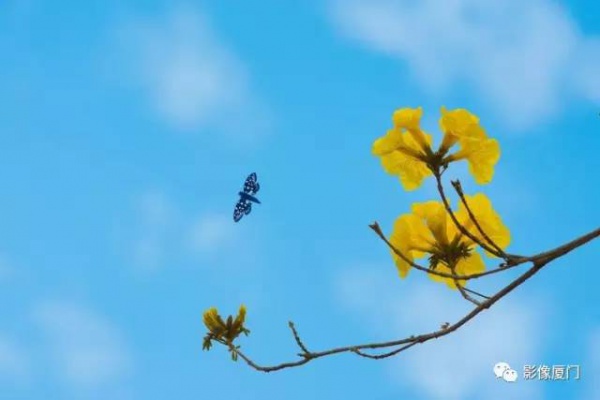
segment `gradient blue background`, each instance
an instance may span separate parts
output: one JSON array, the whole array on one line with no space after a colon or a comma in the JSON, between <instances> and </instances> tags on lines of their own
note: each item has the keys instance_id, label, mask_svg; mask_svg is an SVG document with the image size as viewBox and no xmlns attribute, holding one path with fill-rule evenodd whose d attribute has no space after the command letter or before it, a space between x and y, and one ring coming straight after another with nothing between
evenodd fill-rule
<instances>
[{"instance_id":1,"label":"gradient blue background","mask_svg":"<svg viewBox=\"0 0 600 400\"><path fill-rule=\"evenodd\" d=\"M4 273L0 277L0 355L0 399L184 399L217 397L248 399L431 399L433 395L402 382L401 373L390 378L389 369L411 368L410 362L365 360L348 355L326 358L297 369L266 375L231 362L223 349L201 352L201 312L213 304L229 314L245 301L252 335L242 344L259 362L276 363L293 359L296 352L286 324L293 318L310 346L316 349L411 334L374 331L358 311L339 303L335 282L353 265L378 267L392 289L400 292L419 281L416 273L400 282L382 244L366 226L377 219L388 232L394 219L415 201L433 198L432 188L406 194L395 178L385 175L369 150L374 139L386 131L392 110L404 106L422 106L433 131L440 106L467 107L479 115L490 136L499 138L503 151L494 182L485 189L513 232L512 252L529 253L549 248L598 227L600 122L598 103L565 94L557 112L539 118L526 128L512 130L502 113L484 103L483 95L460 83L451 90L434 93L421 87L404 62L370 50L337 33L327 2L255 2L209 1L185 5L207 17L217 37L245 68L251 97L264 104L266 125L255 124L252 108L223 105L231 124L194 124L181 130L155 109L147 87L137 81L137 65L122 36L139 18L166 25L177 6L165 1L5 1L0 7L0 251ZM547 323L534 333L542 348L531 362L582 364L582 381L563 383L530 382L544 399L591 399L593 362L590 343L600 325L597 258L600 248L597 241L551 265L515 293L522 307L535 300ZM185 243L194 222L209 214L226 216L228 224L213 248L191 250ZM261 182L261 205L238 225L229 220L243 178L255 170ZM598 39L600 7L584 1L563 1L561 5L583 34ZM139 199L154 192L174 209L164 224L145 222ZM163 249L148 269L135 260L136 243L152 228L152 244ZM486 389L464 398L494 398L494 376L485 372ZM84 365L73 367L65 353L85 351ZM75 373L87 364L100 377L81 380ZM469 190L474 188L461 166L457 170ZM73 318L60 316L62 310L78 310ZM116 371L113 375L93 366L98 363ZM236 135L257 129L239 142Z\"/></svg>"}]
</instances>

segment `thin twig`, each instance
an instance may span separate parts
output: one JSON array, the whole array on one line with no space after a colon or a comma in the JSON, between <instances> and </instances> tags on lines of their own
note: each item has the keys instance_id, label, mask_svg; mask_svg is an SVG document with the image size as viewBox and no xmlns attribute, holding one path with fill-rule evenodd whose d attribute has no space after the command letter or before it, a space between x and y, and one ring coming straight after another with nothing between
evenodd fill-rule
<instances>
[{"instance_id":1,"label":"thin twig","mask_svg":"<svg viewBox=\"0 0 600 400\"><path fill-rule=\"evenodd\" d=\"M354 353L362 357L377 360L391 357L415 345L421 343L417 341L413 341L392 351L376 355L367 354L358 349L350 350Z\"/></svg>"},{"instance_id":2,"label":"thin twig","mask_svg":"<svg viewBox=\"0 0 600 400\"><path fill-rule=\"evenodd\" d=\"M477 306L481 305L481 302L477 300L470 296L462 285L460 285L455 279L455 284L461 295L464 299L472 303Z\"/></svg>"},{"instance_id":3,"label":"thin twig","mask_svg":"<svg viewBox=\"0 0 600 400\"><path fill-rule=\"evenodd\" d=\"M477 306L481 305L481 302L478 301L471 297L457 279L452 279L454 280L454 284L460 293L460 294L463 298L464 299L471 303L475 304ZM454 269L452 269L452 273L454 273Z\"/></svg>"},{"instance_id":4,"label":"thin twig","mask_svg":"<svg viewBox=\"0 0 600 400\"><path fill-rule=\"evenodd\" d=\"M438 172L433 172L437 183L437 189L444 205L453 222L459 231L466 236L472 240L481 247L489 253L494 255L500 258L504 258L500 253L485 243L470 232L460 223L453 212L442 185L441 176Z\"/></svg>"},{"instance_id":5,"label":"thin twig","mask_svg":"<svg viewBox=\"0 0 600 400\"><path fill-rule=\"evenodd\" d=\"M458 279L454 278L453 277L453 281L456 287L459 291L462 297L466 300L472 303L478 307L481 303L470 296L459 281ZM452 265L448 267L450 268L452 274L456 275L456 265Z\"/></svg>"},{"instance_id":6,"label":"thin twig","mask_svg":"<svg viewBox=\"0 0 600 400\"><path fill-rule=\"evenodd\" d=\"M482 228L473 213L467 202L459 180L454 181L450 181L452 185L459 196L461 201L465 207L469 217L482 236L498 253L503 259L508 259L507 255L487 234Z\"/></svg>"},{"instance_id":7,"label":"thin twig","mask_svg":"<svg viewBox=\"0 0 600 400\"><path fill-rule=\"evenodd\" d=\"M301 356L305 356L311 353L306 347L300 338L300 337L297 331L293 322L289 320L288 325L291 330L295 340L297 344L300 348L302 351Z\"/></svg>"},{"instance_id":8,"label":"thin twig","mask_svg":"<svg viewBox=\"0 0 600 400\"><path fill-rule=\"evenodd\" d=\"M478 292L473 290L466 287L464 287L464 290L472 294L476 295L485 299L489 299L491 297L482 294Z\"/></svg>"}]
</instances>

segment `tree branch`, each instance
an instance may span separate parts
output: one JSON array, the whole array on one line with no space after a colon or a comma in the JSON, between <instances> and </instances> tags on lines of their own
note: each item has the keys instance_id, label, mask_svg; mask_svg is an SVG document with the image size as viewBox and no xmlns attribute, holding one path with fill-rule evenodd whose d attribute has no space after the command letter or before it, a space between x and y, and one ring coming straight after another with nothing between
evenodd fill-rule
<instances>
[{"instance_id":1,"label":"tree branch","mask_svg":"<svg viewBox=\"0 0 600 400\"><path fill-rule=\"evenodd\" d=\"M318 352L312 352L304 355L300 360L278 364L271 366L263 366L256 363L239 349L229 343L228 346L230 351L234 352L251 367L256 370L262 372L272 372L284 369L303 365L313 360L327 356L349 352L355 353L360 352L362 357L373 358L378 357L368 355L361 351L365 349L379 349L399 346L403 346L388 353L382 354L380 358L390 357L399 353L409 348L418 343L422 343L445 336L459 329L482 312L487 309L530 278L546 265L542 263L536 263L527 271L493 296L475 308L461 319L455 323L448 326L432 332L416 336L412 336L408 338L378 343L373 343L340 347Z\"/></svg>"},{"instance_id":2,"label":"tree branch","mask_svg":"<svg viewBox=\"0 0 600 400\"><path fill-rule=\"evenodd\" d=\"M309 352L299 336L292 322L290 322L290 328L298 345L303 352L298 360L270 366L263 366L256 363L238 348L231 343L218 341L226 346L253 369L263 372L271 372L303 365L315 359L338 354L350 352L369 359L381 359L396 355L415 345L445 336L459 329L470 321L521 285L537 273L550 262L560 257L600 236L600 228L597 229L552 250L540 253L531 257L520 257L519 263L530 262L534 263L528 270L498 292L481 303L455 323L448 325L444 324L441 329L432 332L397 340L340 347L317 352ZM393 350L377 355L367 354L364 350L386 349L392 347L398 347ZM375 222L372 227L378 234L393 249ZM459 279L471 279L473 276L455 276ZM443 275L453 278L451 274L438 274ZM486 297L476 292L471 292ZM484 274L474 274L480 276Z\"/></svg>"},{"instance_id":3,"label":"tree branch","mask_svg":"<svg viewBox=\"0 0 600 400\"><path fill-rule=\"evenodd\" d=\"M377 360L386 358L391 357L419 343L418 341L413 341L392 351L376 355L372 355L365 353L358 349L356 349L350 350L353 352L358 355L366 358L373 359Z\"/></svg>"},{"instance_id":4,"label":"tree branch","mask_svg":"<svg viewBox=\"0 0 600 400\"><path fill-rule=\"evenodd\" d=\"M472 294L476 295L485 299L489 299L491 297L482 294L478 292L473 290L466 287L464 287L464 290Z\"/></svg>"},{"instance_id":5,"label":"tree branch","mask_svg":"<svg viewBox=\"0 0 600 400\"><path fill-rule=\"evenodd\" d=\"M482 305L480 304L482 303L470 296L463 286L455 279L454 280L455 284L462 297L466 300L477 306Z\"/></svg>"},{"instance_id":6,"label":"tree branch","mask_svg":"<svg viewBox=\"0 0 600 400\"><path fill-rule=\"evenodd\" d=\"M533 262L543 262L547 263L565 255L570 252L582 246L596 238L600 236L600 228L595 229L595 230L583 235L582 236L556 248L548 251L543 252L533 256L524 258L523 261L526 262L532 261Z\"/></svg>"},{"instance_id":7,"label":"tree branch","mask_svg":"<svg viewBox=\"0 0 600 400\"><path fill-rule=\"evenodd\" d=\"M295 340L302 352L299 356L305 357L306 355L311 353L306 347L300 338L300 337L297 331L293 322L289 320L288 325L291 330Z\"/></svg>"}]
</instances>

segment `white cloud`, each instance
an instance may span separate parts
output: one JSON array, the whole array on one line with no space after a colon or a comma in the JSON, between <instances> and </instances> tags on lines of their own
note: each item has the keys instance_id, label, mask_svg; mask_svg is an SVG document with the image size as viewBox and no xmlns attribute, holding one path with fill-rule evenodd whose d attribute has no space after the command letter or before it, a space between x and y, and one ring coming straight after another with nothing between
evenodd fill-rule
<instances>
[{"instance_id":1,"label":"white cloud","mask_svg":"<svg viewBox=\"0 0 600 400\"><path fill-rule=\"evenodd\" d=\"M123 30L121 40L126 43L127 56L133 57L136 76L149 94L156 109L173 128L185 131L193 131L206 128L221 128L228 133L235 133L237 137L247 135L254 137L264 131L268 122L268 114L264 104L252 93L249 74L242 62L227 46L214 29L207 16L198 10L187 8L177 8L164 20L139 20ZM238 129L243 125L245 129Z\"/></svg>"},{"instance_id":2,"label":"white cloud","mask_svg":"<svg viewBox=\"0 0 600 400\"><path fill-rule=\"evenodd\" d=\"M39 305L34 311L33 317L48 341L53 358L56 363L55 371L69 384L75 389L95 389L103 386L117 383L131 372L132 362L128 349L118 329L109 321L92 311L77 304L65 302L47 302Z\"/></svg>"},{"instance_id":3,"label":"white cloud","mask_svg":"<svg viewBox=\"0 0 600 400\"><path fill-rule=\"evenodd\" d=\"M600 102L600 59L598 49L599 38L582 36L576 23L560 5L548 0L521 1L517 0L490 1L466 0L426 0L418 2L403 0L331 0L331 16L341 34L357 41L372 49L407 63L412 73L424 88L436 94L440 94L465 83L476 90L480 98L490 106L515 130L525 129L557 113L568 98L575 97Z\"/></svg>"},{"instance_id":4,"label":"white cloud","mask_svg":"<svg viewBox=\"0 0 600 400\"><path fill-rule=\"evenodd\" d=\"M21 381L28 378L30 373L30 359L26 352L19 343L3 335L0 338L0 381L11 381L9 382Z\"/></svg>"},{"instance_id":5,"label":"white cloud","mask_svg":"<svg viewBox=\"0 0 600 400\"><path fill-rule=\"evenodd\" d=\"M600 38L593 38L586 41L581 47L578 55L576 61L579 65L579 69L575 77L578 90L597 103L600 103L600 75L599 71L600 65Z\"/></svg>"},{"instance_id":6,"label":"white cloud","mask_svg":"<svg viewBox=\"0 0 600 400\"><path fill-rule=\"evenodd\" d=\"M225 262L231 257L235 258L242 252L251 252L253 239L237 240L245 235L255 238L257 233L249 231L247 227L236 225L232 219L232 215L228 215L218 212L205 212L194 218L183 212L181 208L164 193L160 191L148 191L138 198L136 205L137 219L135 226L135 231L137 235L133 237L133 246L134 266L142 273L158 272L169 260L201 257L202 261L214 261L211 257L219 255L221 261ZM235 245L235 252L227 252Z\"/></svg>"},{"instance_id":7,"label":"white cloud","mask_svg":"<svg viewBox=\"0 0 600 400\"><path fill-rule=\"evenodd\" d=\"M198 219L191 227L189 236L191 248L196 251L204 253L213 252L221 248L228 243L232 242L235 234L234 225L230 216L226 216L222 214L206 214Z\"/></svg>"},{"instance_id":8,"label":"white cloud","mask_svg":"<svg viewBox=\"0 0 600 400\"><path fill-rule=\"evenodd\" d=\"M175 212L174 208L164 194L158 191L152 191L143 194L139 200L138 209L140 221L139 226L140 235L134 243L134 255L136 264L145 269L155 269L160 266L166 250L166 239L172 226Z\"/></svg>"},{"instance_id":9,"label":"white cloud","mask_svg":"<svg viewBox=\"0 0 600 400\"><path fill-rule=\"evenodd\" d=\"M502 301L467 324L458 331L440 339L431 341L400 354L389 365L389 375L398 384L421 395L423 399L442 399L446 400L474 398L509 398L513 399L540 398L540 387L524 382L515 386L496 380L492 372L493 365L500 361L508 362L520 375L524 365L540 359L540 348L543 343L538 333L543 332L544 312L538 302L518 302L511 298ZM398 279L392 268L374 269L351 269L336 278L335 286L339 301L375 332L381 332L379 339L388 340L395 337L405 337L435 330L444 322L455 322L471 309L472 305L463 300L459 294L431 281L413 276L403 282Z\"/></svg>"}]
</instances>

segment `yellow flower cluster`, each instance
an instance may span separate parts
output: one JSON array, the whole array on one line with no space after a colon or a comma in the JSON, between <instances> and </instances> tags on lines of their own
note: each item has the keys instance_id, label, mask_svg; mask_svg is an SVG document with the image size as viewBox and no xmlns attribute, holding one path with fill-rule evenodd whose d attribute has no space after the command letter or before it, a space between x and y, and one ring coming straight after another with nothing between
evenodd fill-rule
<instances>
[{"instance_id":1,"label":"yellow flower cluster","mask_svg":"<svg viewBox=\"0 0 600 400\"><path fill-rule=\"evenodd\" d=\"M410 191L418 189L426 178L452 162L466 160L469 165L469 170L478 184L485 184L490 182L494 173L494 167L500 157L500 148L497 140L488 138L477 117L464 109L457 109L449 111L442 107L439 124L444 136L441 144L437 151L432 150L432 137L420 128L420 122L422 115L422 107L417 108L405 108L395 111L392 118L393 126L386 134L375 141L372 148L373 154L380 157L383 168L387 173L398 176L405 190ZM455 145L459 145L459 150L453 153L449 152Z\"/></svg>"},{"instance_id":2,"label":"yellow flower cluster","mask_svg":"<svg viewBox=\"0 0 600 400\"><path fill-rule=\"evenodd\" d=\"M210 349L213 340L230 344L242 333L246 335L250 332L244 325L246 316L246 309L244 305L241 305L235 319L230 315L225 322L218 312L217 308L213 307L207 310L203 315L203 320L204 324L208 330L208 333L204 339L203 349L207 350Z\"/></svg>"},{"instance_id":3,"label":"yellow flower cluster","mask_svg":"<svg viewBox=\"0 0 600 400\"><path fill-rule=\"evenodd\" d=\"M430 268L443 273L463 276L482 272L486 269L481 255L475 250L476 242L461 233L448 214L443 203L436 201L431 201L423 203L415 203L412 207L412 213L402 215L395 221L393 233L390 238L390 243L405 256L408 261L400 257L392 250L392 255L399 273L402 278L406 277L411 267L408 262L430 255ZM473 196L465 196L466 201L483 231L502 249L506 248L510 242L510 232L493 209L489 199L483 194L479 193ZM470 218L466 209L462 203L454 214L460 224L479 240L485 240ZM428 274L433 280L444 282L451 288L456 288L455 280L449 278ZM464 281L459 279L458 284L464 285Z\"/></svg>"},{"instance_id":4,"label":"yellow flower cluster","mask_svg":"<svg viewBox=\"0 0 600 400\"><path fill-rule=\"evenodd\" d=\"M432 148L432 137L421 129L422 108L401 108L393 113L393 127L373 143L372 153L380 158L383 168L387 173L398 176L405 190L411 191L420 187L426 178L433 175L439 179L450 163L466 159L470 172L478 184L487 184L492 180L495 166L500 157L500 149L497 141L488 137L476 116L464 109L447 110L442 106L439 125L444 137L437 151ZM510 232L493 208L489 199L482 192L472 196L465 195L464 199L478 224L478 228L463 203L459 203L457 211L453 212L457 221L472 237L465 235L452 219L443 202L433 201L413 204L411 213L401 215L395 222L390 242L394 248L392 255L401 278L406 277L414 260L428 256L430 269L442 273L464 276L485 271L485 264L477 249L478 244L490 239L501 250L510 244ZM445 282L450 288L456 288L456 284L464 286L466 282L429 273L430 277L436 281ZM486 233L486 239L479 229ZM399 256L396 251L401 253L404 257Z\"/></svg>"}]
</instances>

